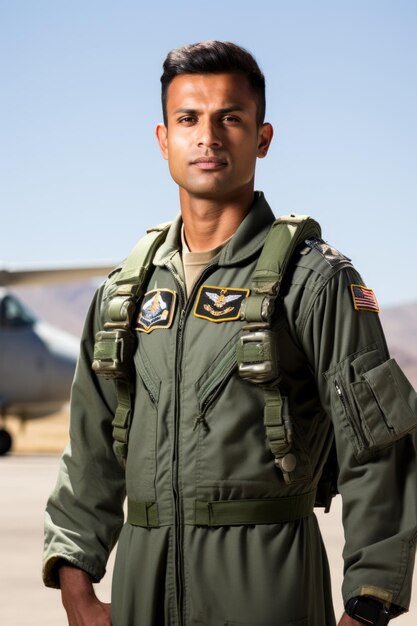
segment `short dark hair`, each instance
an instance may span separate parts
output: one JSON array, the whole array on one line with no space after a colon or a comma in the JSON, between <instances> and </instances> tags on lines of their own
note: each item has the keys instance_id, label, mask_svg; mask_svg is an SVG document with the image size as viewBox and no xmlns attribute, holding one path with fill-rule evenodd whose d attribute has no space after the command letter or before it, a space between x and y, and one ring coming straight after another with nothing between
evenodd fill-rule
<instances>
[{"instance_id":1,"label":"short dark hair","mask_svg":"<svg viewBox=\"0 0 417 626\"><path fill-rule=\"evenodd\" d=\"M264 122L265 112L265 78L254 57L245 49L233 43L213 40L178 47L169 52L163 64L163 73L161 77L161 94L164 123L167 124L167 94L170 83L176 76L186 74L241 73L246 77L251 89L258 99L257 112L257 122L259 126Z\"/></svg>"}]
</instances>

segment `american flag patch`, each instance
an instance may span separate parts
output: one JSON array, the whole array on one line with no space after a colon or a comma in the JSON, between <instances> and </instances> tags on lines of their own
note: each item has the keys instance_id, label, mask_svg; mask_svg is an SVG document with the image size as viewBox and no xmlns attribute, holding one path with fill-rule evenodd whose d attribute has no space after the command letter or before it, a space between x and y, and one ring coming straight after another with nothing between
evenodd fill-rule
<instances>
[{"instance_id":1,"label":"american flag patch","mask_svg":"<svg viewBox=\"0 0 417 626\"><path fill-rule=\"evenodd\" d=\"M378 313L380 309L376 298L374 293L372 289L359 285L351 284L351 290L353 299L354 307L357 311L362 310Z\"/></svg>"}]
</instances>

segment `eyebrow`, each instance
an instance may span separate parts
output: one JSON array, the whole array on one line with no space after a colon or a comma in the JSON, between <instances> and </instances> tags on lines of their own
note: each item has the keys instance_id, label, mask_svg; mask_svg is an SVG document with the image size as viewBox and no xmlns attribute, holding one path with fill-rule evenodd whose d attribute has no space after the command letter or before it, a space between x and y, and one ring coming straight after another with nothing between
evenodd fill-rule
<instances>
[{"instance_id":1,"label":"eyebrow","mask_svg":"<svg viewBox=\"0 0 417 626\"><path fill-rule=\"evenodd\" d=\"M233 105L226 107L217 110L216 113L224 115L228 113L243 111L246 109L241 105ZM184 108L180 107L173 112L174 115L179 113L188 114L193 114L198 113L198 109L190 108Z\"/></svg>"}]
</instances>

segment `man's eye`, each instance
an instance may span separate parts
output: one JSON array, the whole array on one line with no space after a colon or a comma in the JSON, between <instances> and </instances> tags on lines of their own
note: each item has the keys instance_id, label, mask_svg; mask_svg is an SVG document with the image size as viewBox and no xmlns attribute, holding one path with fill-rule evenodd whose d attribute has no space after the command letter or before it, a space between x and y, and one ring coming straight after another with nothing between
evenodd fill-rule
<instances>
[{"instance_id":1,"label":"man's eye","mask_svg":"<svg viewBox=\"0 0 417 626\"><path fill-rule=\"evenodd\" d=\"M196 119L192 116L183 116L177 120L179 121L177 122L185 124L189 123L193 123L195 120Z\"/></svg>"},{"instance_id":2,"label":"man's eye","mask_svg":"<svg viewBox=\"0 0 417 626\"><path fill-rule=\"evenodd\" d=\"M238 123L240 122L240 118L236 117L238 116L230 115L224 115L222 119L223 122L232 123Z\"/></svg>"}]
</instances>

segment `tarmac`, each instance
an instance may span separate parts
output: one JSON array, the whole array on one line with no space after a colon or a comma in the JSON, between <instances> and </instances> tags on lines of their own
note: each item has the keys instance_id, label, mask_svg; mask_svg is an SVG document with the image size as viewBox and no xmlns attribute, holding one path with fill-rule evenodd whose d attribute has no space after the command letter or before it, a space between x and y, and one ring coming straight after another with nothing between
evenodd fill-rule
<instances>
[{"instance_id":1,"label":"tarmac","mask_svg":"<svg viewBox=\"0 0 417 626\"><path fill-rule=\"evenodd\" d=\"M67 626L67 621L61 603L60 592L44 588L41 579L41 563L43 532L43 514L47 498L55 483L59 459L58 455L45 455L15 454L0 459L0 483L3 502L0 514L0 626ZM343 564L341 556L343 544L343 535L341 523L341 502L338 496L334 501L330 513L317 512L328 553L332 577L334 603L337 617L341 616L342 604L340 590L342 578ZM417 577L415 573L414 580L414 595L410 612L398 619L398 626L414 626L417 622ZM96 588L97 595L104 601L110 601L110 593L112 562L111 558L106 576Z\"/></svg>"}]
</instances>

